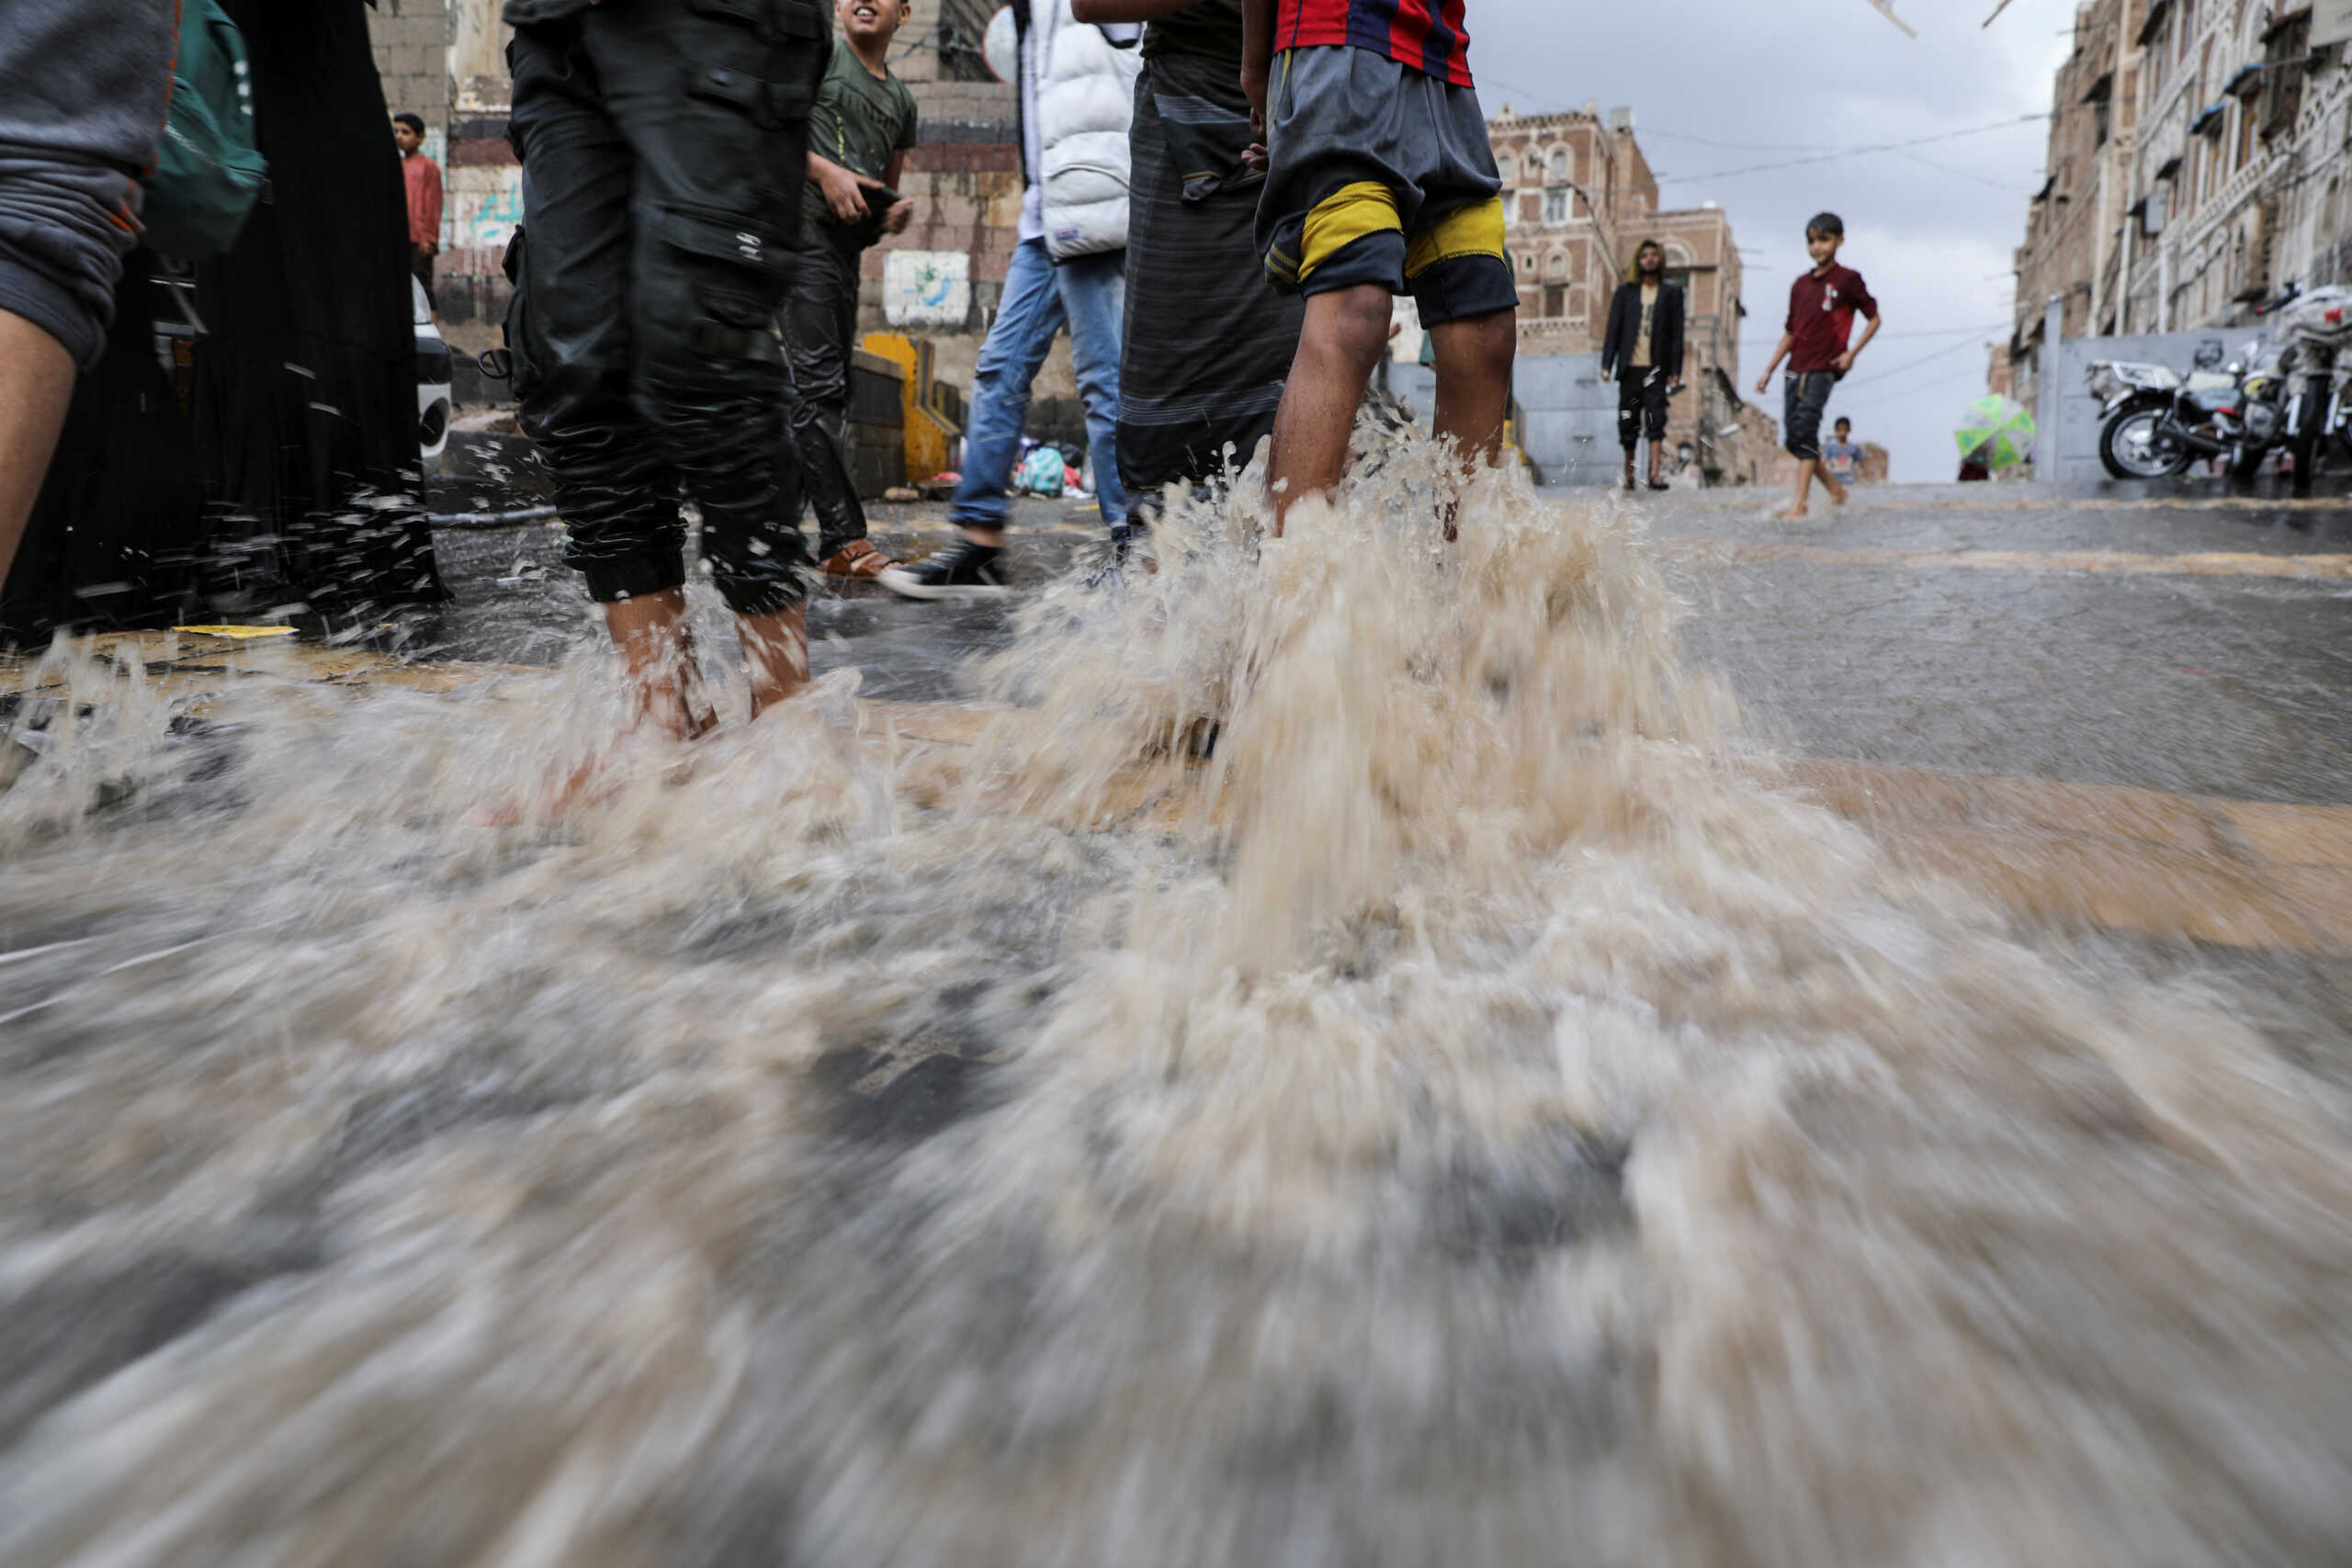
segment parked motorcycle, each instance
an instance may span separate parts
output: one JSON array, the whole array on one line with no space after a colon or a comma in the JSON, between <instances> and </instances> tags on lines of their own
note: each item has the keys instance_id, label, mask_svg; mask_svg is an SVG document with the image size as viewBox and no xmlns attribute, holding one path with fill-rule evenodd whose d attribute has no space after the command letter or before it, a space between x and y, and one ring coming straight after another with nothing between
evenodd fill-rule
<instances>
[{"instance_id":1,"label":"parked motorcycle","mask_svg":"<svg viewBox=\"0 0 2352 1568\"><path fill-rule=\"evenodd\" d=\"M2326 286L2304 292L2291 283L2278 298L2259 308L2259 313L2274 317L2293 381L2287 400L2284 439L2294 458L2293 494L2308 495L2321 445L2331 434L2352 448L2352 429L2347 429L2346 378L2352 376L2352 355L2343 352L2352 345L2352 287Z\"/></svg>"},{"instance_id":2,"label":"parked motorcycle","mask_svg":"<svg viewBox=\"0 0 2352 1568\"><path fill-rule=\"evenodd\" d=\"M2101 461L2112 477L2149 480L2177 475L2200 457L2227 456L2233 472L2248 473L2276 440L2278 401L2255 405L2251 430L2244 365L2196 367L2186 376L2154 362L2098 361L2086 367L2089 389L2102 401ZM2275 372L2265 380L2266 390L2276 384ZM2247 359L2256 357L2250 344Z\"/></svg>"}]
</instances>

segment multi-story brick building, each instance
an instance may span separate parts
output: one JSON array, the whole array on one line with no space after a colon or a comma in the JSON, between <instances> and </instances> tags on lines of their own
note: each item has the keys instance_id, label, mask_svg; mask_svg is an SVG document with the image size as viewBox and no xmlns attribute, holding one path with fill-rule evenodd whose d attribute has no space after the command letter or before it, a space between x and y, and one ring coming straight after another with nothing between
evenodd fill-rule
<instances>
[{"instance_id":1,"label":"multi-story brick building","mask_svg":"<svg viewBox=\"0 0 2352 1568\"><path fill-rule=\"evenodd\" d=\"M1738 395L1738 326L1742 307L1740 262L1727 216L1712 203L1687 209L1661 210L1656 179L1636 138L1632 110L1613 108L1605 117L1592 103L1566 112L1521 116L1508 104L1487 125L1505 188L1509 243L1521 284L1519 327L1521 354L1583 354L1600 347L1610 300L1642 240L1656 238L1666 249L1668 276L1686 289L1689 325L1686 378L1693 390L1670 404L1669 445L1689 445L1702 468L1721 482L1753 482L1768 473L1778 427Z\"/></svg>"},{"instance_id":2,"label":"multi-story brick building","mask_svg":"<svg viewBox=\"0 0 2352 1568\"><path fill-rule=\"evenodd\" d=\"M2278 0L2088 0L2076 10L2074 50L2054 85L2047 182L2030 208L2026 238L2018 252L2015 332L1993 369L1996 383L2006 368L2010 394L2030 400L2048 301L2060 299L2064 335L2126 333L2248 325L2256 304L2292 280L2307 285L2341 281L2352 252L2352 72L2342 39L2312 40L2313 7Z\"/></svg>"}]
</instances>

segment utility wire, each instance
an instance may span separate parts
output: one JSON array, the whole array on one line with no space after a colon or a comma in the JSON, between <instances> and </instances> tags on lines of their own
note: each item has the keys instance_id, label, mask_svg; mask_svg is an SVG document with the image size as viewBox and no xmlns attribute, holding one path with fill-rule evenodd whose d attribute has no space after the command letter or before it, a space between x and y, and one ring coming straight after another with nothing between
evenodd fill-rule
<instances>
[{"instance_id":1,"label":"utility wire","mask_svg":"<svg viewBox=\"0 0 2352 1568\"><path fill-rule=\"evenodd\" d=\"M1993 132L2051 118L2047 112L2030 114L1953 131L1897 141L1860 145L1800 158L1690 175L1659 175L1660 179L1684 183L1715 179L1819 164L1847 157L1882 152L1894 152Z\"/></svg>"}]
</instances>

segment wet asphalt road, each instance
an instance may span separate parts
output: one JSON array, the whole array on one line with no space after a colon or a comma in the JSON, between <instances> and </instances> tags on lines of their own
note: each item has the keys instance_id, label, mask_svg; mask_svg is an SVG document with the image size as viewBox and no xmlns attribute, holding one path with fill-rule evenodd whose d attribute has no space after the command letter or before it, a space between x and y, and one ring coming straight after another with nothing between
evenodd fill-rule
<instances>
[{"instance_id":1,"label":"wet asphalt road","mask_svg":"<svg viewBox=\"0 0 2352 1568\"><path fill-rule=\"evenodd\" d=\"M2290 578L2222 558L2336 558L2352 556L2352 502L2301 505L2193 491L2171 497L2055 496L2024 485L1864 489L1846 510L1784 524L1770 514L1781 497L1753 491L1641 494L1636 507L1691 611L1685 643L1692 660L1725 673L1762 733L1789 752L2306 804L2352 804L2352 576ZM590 629L589 608L558 558L559 532L534 525L440 531L435 546L457 602L416 628L450 657L551 663ZM820 596L811 608L812 660L818 671L857 665L866 695L900 701L956 698L963 661L1005 640L1005 608L911 604L862 584ZM1091 507L1029 502L1018 510L1016 583L1067 570L1091 552ZM899 553L923 553L947 542L942 506L876 506L875 536ZM2003 551L2017 559L1997 570L1923 566L1889 558L1906 551ZM2081 550L2140 556L2132 570L2087 571L2041 558Z\"/></svg>"}]
</instances>

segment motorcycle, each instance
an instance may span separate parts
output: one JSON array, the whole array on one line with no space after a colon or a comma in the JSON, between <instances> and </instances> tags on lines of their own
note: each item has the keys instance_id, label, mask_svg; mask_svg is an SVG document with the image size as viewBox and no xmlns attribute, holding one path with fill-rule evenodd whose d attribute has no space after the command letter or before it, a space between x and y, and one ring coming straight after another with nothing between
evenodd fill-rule
<instances>
[{"instance_id":1,"label":"motorcycle","mask_svg":"<svg viewBox=\"0 0 2352 1568\"><path fill-rule=\"evenodd\" d=\"M2177 476L2199 457L2226 457L2233 475L2247 476L2277 440L2276 372L2265 372L2263 388L2273 394L2269 402L2247 399L2247 377L2241 363L2217 368L2218 346L2186 376L2154 362L2097 361L2086 368L2090 391L2102 401L2101 463L2118 479L2150 479ZM2247 360L2256 360L2258 345L2249 344Z\"/></svg>"},{"instance_id":2,"label":"motorcycle","mask_svg":"<svg viewBox=\"0 0 2352 1568\"><path fill-rule=\"evenodd\" d=\"M2331 434L2352 450L2351 411L2346 407L2346 379L2352 377L2352 355L2343 352L2352 345L2352 287L2326 286L2305 292L2290 282L2279 297L2259 308L2257 313L2275 316L2294 378L2286 404L2284 440L2294 459L2293 495L2308 495L2321 443Z\"/></svg>"}]
</instances>

